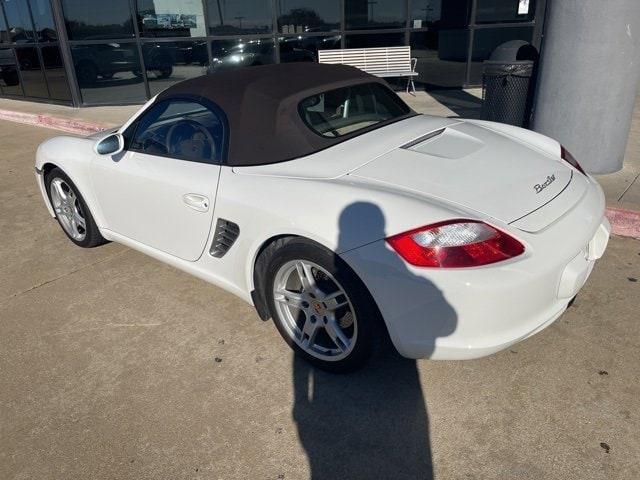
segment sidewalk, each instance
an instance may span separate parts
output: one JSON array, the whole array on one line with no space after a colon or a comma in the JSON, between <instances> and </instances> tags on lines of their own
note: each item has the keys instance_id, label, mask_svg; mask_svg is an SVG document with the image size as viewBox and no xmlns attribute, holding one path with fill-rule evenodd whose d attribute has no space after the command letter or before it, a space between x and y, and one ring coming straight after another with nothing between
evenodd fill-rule
<instances>
[{"instance_id":1,"label":"sidewalk","mask_svg":"<svg viewBox=\"0 0 640 480\"><path fill-rule=\"evenodd\" d=\"M78 134L86 134L124 123L141 106L112 106L90 107L78 109L64 106L4 99L0 99L0 119L40 126ZM596 176L604 190L608 208L617 210L640 212L640 94L635 100L635 108L624 163L624 168L620 171L612 174ZM412 95L402 92L398 93L412 108L421 113L452 117L478 118L481 104L481 89L468 89L466 90L448 90L429 93L422 91ZM633 231L640 231L640 217L633 215L623 220Z\"/></svg>"},{"instance_id":2,"label":"sidewalk","mask_svg":"<svg viewBox=\"0 0 640 480\"><path fill-rule=\"evenodd\" d=\"M86 122L94 124L101 124L107 127L119 125L123 123L134 113L140 108L140 105L126 106L103 106L97 107L75 108L60 105L5 99L0 99L0 119L5 119L1 112L12 112L36 115L80 122Z\"/></svg>"},{"instance_id":3,"label":"sidewalk","mask_svg":"<svg viewBox=\"0 0 640 480\"><path fill-rule=\"evenodd\" d=\"M618 172L606 175L599 175L596 177L602 186L607 197L607 205L640 211L640 94L636 98L634 111L624 161L623 169Z\"/></svg>"}]
</instances>

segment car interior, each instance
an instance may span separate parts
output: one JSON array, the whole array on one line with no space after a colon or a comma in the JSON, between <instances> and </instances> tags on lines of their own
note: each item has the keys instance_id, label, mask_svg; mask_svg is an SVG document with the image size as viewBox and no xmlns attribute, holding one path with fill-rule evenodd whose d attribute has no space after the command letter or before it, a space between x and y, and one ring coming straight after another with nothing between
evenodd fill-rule
<instances>
[{"instance_id":1,"label":"car interior","mask_svg":"<svg viewBox=\"0 0 640 480\"><path fill-rule=\"evenodd\" d=\"M367 84L341 88L318 94L303 100L300 105L300 112L306 124L319 134L329 137L339 137L381 122L404 115L408 112L379 84Z\"/></svg>"},{"instance_id":2,"label":"car interior","mask_svg":"<svg viewBox=\"0 0 640 480\"><path fill-rule=\"evenodd\" d=\"M131 150L152 155L170 156L185 160L205 162L218 162L223 140L223 126L218 115L199 103L187 101L166 101L151 109L138 123L130 146Z\"/></svg>"}]
</instances>

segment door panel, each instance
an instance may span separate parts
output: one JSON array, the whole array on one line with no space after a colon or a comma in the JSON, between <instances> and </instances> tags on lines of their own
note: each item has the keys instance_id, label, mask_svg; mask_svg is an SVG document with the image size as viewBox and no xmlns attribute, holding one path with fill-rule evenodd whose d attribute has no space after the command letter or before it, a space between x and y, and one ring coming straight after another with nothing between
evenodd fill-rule
<instances>
[{"instance_id":1,"label":"door panel","mask_svg":"<svg viewBox=\"0 0 640 480\"><path fill-rule=\"evenodd\" d=\"M196 261L204 250L211 226L220 169L220 165L195 162L129 151L124 153L117 162L108 155L94 158L91 171L94 189L108 229L149 246L186 260Z\"/></svg>"}]
</instances>

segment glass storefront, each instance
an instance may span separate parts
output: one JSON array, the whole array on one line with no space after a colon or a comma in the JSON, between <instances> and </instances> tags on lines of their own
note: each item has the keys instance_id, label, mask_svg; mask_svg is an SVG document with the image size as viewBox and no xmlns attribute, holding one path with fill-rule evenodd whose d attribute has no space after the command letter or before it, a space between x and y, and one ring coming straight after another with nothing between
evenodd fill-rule
<instances>
[{"instance_id":1,"label":"glass storefront","mask_svg":"<svg viewBox=\"0 0 640 480\"><path fill-rule=\"evenodd\" d=\"M99 39L134 38L133 20L130 10L129 0L111 0L107 1L91 0L60 0L64 16L68 40L94 40Z\"/></svg>"},{"instance_id":2,"label":"glass storefront","mask_svg":"<svg viewBox=\"0 0 640 480\"><path fill-rule=\"evenodd\" d=\"M278 31L283 34L291 33L323 32L341 30L341 4L340 0L325 0L321 1L313 0L280 0L278 3L277 20L278 24Z\"/></svg>"},{"instance_id":3,"label":"glass storefront","mask_svg":"<svg viewBox=\"0 0 640 480\"><path fill-rule=\"evenodd\" d=\"M322 50L337 49L341 48L341 43L342 37L339 35L331 36L306 36L284 37L279 37L279 44L280 62L286 63L291 62L311 61L313 62L317 61L318 55L318 50Z\"/></svg>"},{"instance_id":4,"label":"glass storefront","mask_svg":"<svg viewBox=\"0 0 640 480\"><path fill-rule=\"evenodd\" d=\"M45 46L41 49L46 79L49 91L49 95L52 100L67 102L71 102L71 95L67 81L63 62L59 46Z\"/></svg>"},{"instance_id":5,"label":"glass storefront","mask_svg":"<svg viewBox=\"0 0 640 480\"><path fill-rule=\"evenodd\" d=\"M275 45L273 38L238 38L236 39L222 39L211 42L212 59L209 71L213 73L233 68L256 66L276 63L275 52Z\"/></svg>"},{"instance_id":6,"label":"glass storefront","mask_svg":"<svg viewBox=\"0 0 640 480\"><path fill-rule=\"evenodd\" d=\"M206 2L209 19L209 30L211 35L235 35L269 33L273 32L273 6L271 0L205 0Z\"/></svg>"},{"instance_id":7,"label":"glass storefront","mask_svg":"<svg viewBox=\"0 0 640 480\"><path fill-rule=\"evenodd\" d=\"M173 41L144 43L142 47L143 60L145 65L148 83L151 97L174 83L201 75L206 72L208 64L207 43L203 40L198 41Z\"/></svg>"},{"instance_id":8,"label":"glass storefront","mask_svg":"<svg viewBox=\"0 0 640 480\"><path fill-rule=\"evenodd\" d=\"M56 27L52 8L49 0L0 0L0 94L10 98L21 97L61 103L72 103L72 98L66 70L63 65L59 40L59 31Z\"/></svg>"},{"instance_id":9,"label":"glass storefront","mask_svg":"<svg viewBox=\"0 0 640 480\"><path fill-rule=\"evenodd\" d=\"M145 88L139 55L138 46L134 43L121 43L113 41L109 43L103 43L71 46L71 52L77 80L84 104L133 103L146 99Z\"/></svg>"},{"instance_id":10,"label":"glass storefront","mask_svg":"<svg viewBox=\"0 0 640 480\"><path fill-rule=\"evenodd\" d=\"M126 0L0 0L0 95L82 105L141 103L176 82L208 73L214 74L225 69L278 63L318 61L318 50L409 45L417 62L417 87L431 89L468 87L480 85L483 62L499 44L512 39L526 40L538 47L545 0Z\"/></svg>"},{"instance_id":11,"label":"glass storefront","mask_svg":"<svg viewBox=\"0 0 640 480\"><path fill-rule=\"evenodd\" d=\"M373 29L402 28L406 26L407 6L406 2L395 0L345 0L345 30Z\"/></svg>"}]
</instances>

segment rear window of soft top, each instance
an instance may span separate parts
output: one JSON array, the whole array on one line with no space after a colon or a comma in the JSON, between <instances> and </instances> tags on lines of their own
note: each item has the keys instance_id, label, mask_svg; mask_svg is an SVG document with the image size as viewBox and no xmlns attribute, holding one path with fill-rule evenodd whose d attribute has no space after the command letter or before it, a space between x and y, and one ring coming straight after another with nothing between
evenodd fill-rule
<instances>
[{"instance_id":1,"label":"rear window of soft top","mask_svg":"<svg viewBox=\"0 0 640 480\"><path fill-rule=\"evenodd\" d=\"M314 131L322 136L331 138L338 137L348 134L407 115L411 110L394 93L379 83L366 83L340 88L313 95L302 100L299 105L299 112L306 124Z\"/></svg>"}]
</instances>

